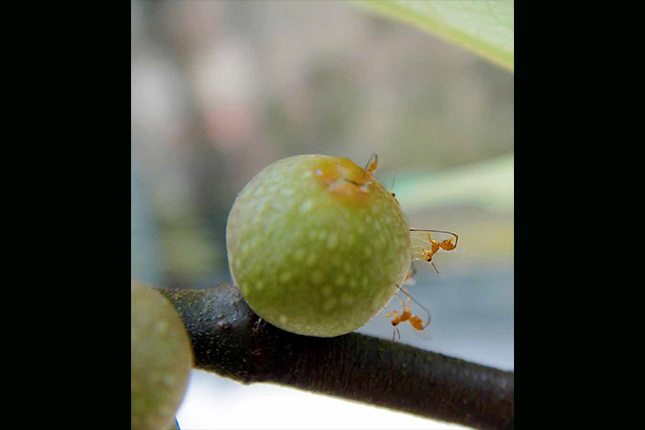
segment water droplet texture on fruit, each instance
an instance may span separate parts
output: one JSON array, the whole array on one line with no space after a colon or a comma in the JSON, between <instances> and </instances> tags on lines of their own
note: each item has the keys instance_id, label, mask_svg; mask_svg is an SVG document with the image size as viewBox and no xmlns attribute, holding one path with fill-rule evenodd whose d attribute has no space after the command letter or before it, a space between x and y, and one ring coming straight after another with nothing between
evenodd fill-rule
<instances>
[{"instance_id":1,"label":"water droplet texture on fruit","mask_svg":"<svg viewBox=\"0 0 645 430\"><path fill-rule=\"evenodd\" d=\"M410 266L411 254L408 222L392 195L368 173L348 159L321 155L300 155L274 162L253 178L236 198L227 222L227 248L230 268L234 280L251 308L270 323L290 332L314 336L330 337L349 333L359 328L376 315L389 301L397 291L396 285L402 283Z\"/></svg>"}]
</instances>

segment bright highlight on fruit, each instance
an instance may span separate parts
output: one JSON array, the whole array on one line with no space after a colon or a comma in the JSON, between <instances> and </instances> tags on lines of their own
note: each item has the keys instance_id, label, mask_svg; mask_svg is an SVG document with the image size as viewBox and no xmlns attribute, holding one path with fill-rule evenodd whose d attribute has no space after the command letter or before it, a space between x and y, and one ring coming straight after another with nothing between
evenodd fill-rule
<instances>
[{"instance_id":1,"label":"bright highlight on fruit","mask_svg":"<svg viewBox=\"0 0 645 430\"><path fill-rule=\"evenodd\" d=\"M250 181L236 198L227 222L227 250L232 278L255 313L272 324L290 332L312 336L331 337L349 333L361 327L376 315L393 297L406 278L412 258L408 222L393 195L374 179L375 159L364 169L345 158L316 155L300 155L277 161L264 169Z\"/></svg>"}]
</instances>

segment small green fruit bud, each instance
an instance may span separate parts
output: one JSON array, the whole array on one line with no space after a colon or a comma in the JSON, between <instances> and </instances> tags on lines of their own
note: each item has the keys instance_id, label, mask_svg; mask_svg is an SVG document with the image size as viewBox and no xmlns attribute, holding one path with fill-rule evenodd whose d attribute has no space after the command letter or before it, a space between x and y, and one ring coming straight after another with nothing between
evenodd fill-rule
<instances>
[{"instance_id":1,"label":"small green fruit bud","mask_svg":"<svg viewBox=\"0 0 645 430\"><path fill-rule=\"evenodd\" d=\"M193 361L191 345L183 324L175 309L162 295L145 285L131 281L131 430L156 430L166 428L173 422L173 418L182 400L186 390Z\"/></svg>"}]
</instances>

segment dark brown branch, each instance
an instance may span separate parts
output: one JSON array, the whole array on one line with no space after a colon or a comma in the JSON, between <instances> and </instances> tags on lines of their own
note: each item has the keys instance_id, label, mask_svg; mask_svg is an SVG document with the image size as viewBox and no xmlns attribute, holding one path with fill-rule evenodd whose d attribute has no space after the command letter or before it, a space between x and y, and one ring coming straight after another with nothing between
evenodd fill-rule
<instances>
[{"instance_id":1,"label":"dark brown branch","mask_svg":"<svg viewBox=\"0 0 645 430\"><path fill-rule=\"evenodd\" d=\"M211 288L200 290L160 290L172 301L182 317L192 341L197 368L215 372L243 383L266 382L281 384L376 405L430 418L448 421L482 429L514 429L514 372L507 372L386 340L354 333L334 338L316 338L297 335L280 330L257 317L245 303L236 287L227 282Z\"/></svg>"}]
</instances>

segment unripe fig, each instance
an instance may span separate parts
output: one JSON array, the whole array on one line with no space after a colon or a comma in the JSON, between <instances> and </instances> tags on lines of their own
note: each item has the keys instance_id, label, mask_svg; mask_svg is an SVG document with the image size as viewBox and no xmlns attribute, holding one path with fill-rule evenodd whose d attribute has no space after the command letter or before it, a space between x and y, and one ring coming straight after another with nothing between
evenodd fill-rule
<instances>
[{"instance_id":1,"label":"unripe fig","mask_svg":"<svg viewBox=\"0 0 645 430\"><path fill-rule=\"evenodd\" d=\"M155 430L169 428L186 390L193 361L191 345L183 324L175 309L166 298L151 288L131 280L131 430Z\"/></svg>"},{"instance_id":2,"label":"unripe fig","mask_svg":"<svg viewBox=\"0 0 645 430\"><path fill-rule=\"evenodd\" d=\"M227 251L233 280L254 312L275 326L294 333L322 337L333 337L354 331L372 319L391 299L404 280L411 263L411 253L408 221L393 196L367 171L345 158L316 155L302 155L287 158L271 164L254 177L236 198L227 221Z\"/></svg>"}]
</instances>

